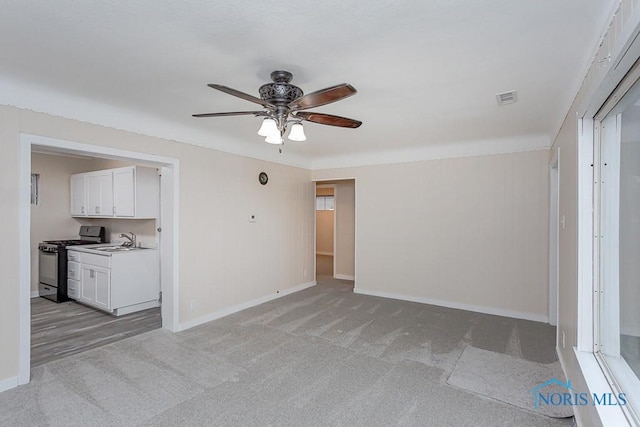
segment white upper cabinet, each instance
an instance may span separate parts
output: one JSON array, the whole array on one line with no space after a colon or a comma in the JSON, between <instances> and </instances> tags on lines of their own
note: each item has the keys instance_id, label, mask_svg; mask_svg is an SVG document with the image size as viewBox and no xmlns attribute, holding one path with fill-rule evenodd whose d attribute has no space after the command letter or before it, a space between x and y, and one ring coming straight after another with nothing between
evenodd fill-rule
<instances>
[{"instance_id":1,"label":"white upper cabinet","mask_svg":"<svg viewBox=\"0 0 640 427\"><path fill-rule=\"evenodd\" d=\"M113 184L112 173L108 171L89 172L86 176L86 194L88 209L87 216L113 216Z\"/></svg>"},{"instance_id":2,"label":"white upper cabinet","mask_svg":"<svg viewBox=\"0 0 640 427\"><path fill-rule=\"evenodd\" d=\"M156 169L136 166L126 167L72 175L70 180L71 190L71 216L77 216L138 218L157 218L159 207L159 177Z\"/></svg>"},{"instance_id":3,"label":"white upper cabinet","mask_svg":"<svg viewBox=\"0 0 640 427\"><path fill-rule=\"evenodd\" d=\"M113 177L114 215L124 217L135 217L135 167L128 167L113 170Z\"/></svg>"},{"instance_id":4,"label":"white upper cabinet","mask_svg":"<svg viewBox=\"0 0 640 427\"><path fill-rule=\"evenodd\" d=\"M71 216L87 216L86 191L86 179L85 174L80 174L76 175L71 175L70 186Z\"/></svg>"}]
</instances>

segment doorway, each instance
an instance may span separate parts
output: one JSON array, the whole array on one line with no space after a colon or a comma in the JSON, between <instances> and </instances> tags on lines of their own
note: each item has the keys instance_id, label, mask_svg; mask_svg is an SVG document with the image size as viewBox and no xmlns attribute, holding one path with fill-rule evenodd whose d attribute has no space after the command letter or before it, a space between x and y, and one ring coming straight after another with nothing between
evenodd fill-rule
<instances>
[{"instance_id":1,"label":"doorway","mask_svg":"<svg viewBox=\"0 0 640 427\"><path fill-rule=\"evenodd\" d=\"M157 226L162 230L159 248L159 254L161 261L160 274L162 306L161 314L163 327L173 331L178 331L178 255L177 251L178 229L178 160L153 155L122 150L26 134L20 134L20 141L20 240L20 276L19 377L17 382L21 385L30 381L31 332L31 206L30 202L31 170L31 158L33 149L45 150L65 155L91 157L103 159L141 163L159 168L162 177L160 191L160 216L163 222Z\"/></svg>"},{"instance_id":2,"label":"doorway","mask_svg":"<svg viewBox=\"0 0 640 427\"><path fill-rule=\"evenodd\" d=\"M330 281L348 281L353 286L355 282L355 246L356 226L355 221L356 215L356 179L342 179L340 180L322 181L316 182L316 225L315 229L316 271L316 281L320 284Z\"/></svg>"},{"instance_id":3,"label":"doorway","mask_svg":"<svg viewBox=\"0 0 640 427\"><path fill-rule=\"evenodd\" d=\"M316 187L316 244L315 248L316 264L316 282L322 283L329 279L334 277L335 243L335 184L318 184Z\"/></svg>"},{"instance_id":4,"label":"doorway","mask_svg":"<svg viewBox=\"0 0 640 427\"><path fill-rule=\"evenodd\" d=\"M36 191L32 190L38 197L31 202L30 240L31 250L31 368L111 343L161 327L161 310L157 303L160 290L159 273L160 264L157 258L147 265L154 278L147 282L148 290L144 298L148 300L154 299L156 303L147 302L123 315L115 316L111 313L94 308L91 304L81 304L80 267L76 262L79 256L76 252L73 261L67 262L67 247L82 243L84 237L81 233L90 233L89 239L96 243L122 244L122 232L136 236L138 246L157 248L159 236L157 229L161 219L157 211L161 178L155 167L147 167L127 161L115 161L94 157L64 154L48 148L32 146L31 174L40 177ZM143 174L136 176L147 185L145 193L150 197L148 205L154 207L154 212L148 210L146 219L123 217L117 218L82 216L85 203L85 189L83 185L74 193L70 188L77 190L77 182L84 183L85 173L99 171L108 174L110 182L117 174L109 172L123 169L132 176L137 172ZM54 284L55 297L48 296L43 291ZM58 242L46 246L47 251L40 250L43 242ZM67 272L78 272L68 280ZM132 286L140 286L137 280ZM109 303L108 298L100 302ZM104 200L110 205L112 200ZM78 202L75 206L71 200ZM41 284L42 280L49 282Z\"/></svg>"},{"instance_id":5,"label":"doorway","mask_svg":"<svg viewBox=\"0 0 640 427\"><path fill-rule=\"evenodd\" d=\"M559 213L559 149L554 152L549 168L549 186L550 201L549 205L550 209L549 220L549 283L548 312L549 324L557 327L558 311L558 276L559 254L559 229L561 224L564 229L564 220L561 220Z\"/></svg>"}]
</instances>

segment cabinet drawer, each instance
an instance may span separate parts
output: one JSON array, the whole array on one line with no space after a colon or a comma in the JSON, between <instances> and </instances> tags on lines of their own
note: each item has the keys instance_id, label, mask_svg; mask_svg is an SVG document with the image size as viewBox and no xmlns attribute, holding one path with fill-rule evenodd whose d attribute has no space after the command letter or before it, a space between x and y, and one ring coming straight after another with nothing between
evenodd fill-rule
<instances>
[{"instance_id":1,"label":"cabinet drawer","mask_svg":"<svg viewBox=\"0 0 640 427\"><path fill-rule=\"evenodd\" d=\"M77 280L68 279L67 284L67 293L68 297L76 300L80 298L79 297L80 282Z\"/></svg>"},{"instance_id":2,"label":"cabinet drawer","mask_svg":"<svg viewBox=\"0 0 640 427\"><path fill-rule=\"evenodd\" d=\"M68 279L79 280L80 278L80 267L81 267L79 263L74 261L69 261L68 264L67 275Z\"/></svg>"},{"instance_id":3,"label":"cabinet drawer","mask_svg":"<svg viewBox=\"0 0 640 427\"><path fill-rule=\"evenodd\" d=\"M81 264L89 264L95 266L110 268L110 263L111 257L107 255L101 255L86 253L82 252L81 255Z\"/></svg>"},{"instance_id":4,"label":"cabinet drawer","mask_svg":"<svg viewBox=\"0 0 640 427\"><path fill-rule=\"evenodd\" d=\"M68 261L73 261L80 262L80 253L78 252L72 251L68 251L67 253L67 257Z\"/></svg>"}]
</instances>

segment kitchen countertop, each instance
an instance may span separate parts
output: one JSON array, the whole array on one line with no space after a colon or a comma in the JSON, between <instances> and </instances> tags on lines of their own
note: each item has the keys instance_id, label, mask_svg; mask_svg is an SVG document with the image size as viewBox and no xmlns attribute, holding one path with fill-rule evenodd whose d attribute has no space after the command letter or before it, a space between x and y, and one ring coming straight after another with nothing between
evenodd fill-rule
<instances>
[{"instance_id":1,"label":"kitchen countertop","mask_svg":"<svg viewBox=\"0 0 640 427\"><path fill-rule=\"evenodd\" d=\"M107 256L139 252L142 251L157 251L157 248L139 247L130 247L125 250L115 250L111 251L97 250L99 248L121 247L123 246L118 244L112 243L100 243L96 244L73 246L67 246L67 251L71 250L74 251L83 252Z\"/></svg>"}]
</instances>

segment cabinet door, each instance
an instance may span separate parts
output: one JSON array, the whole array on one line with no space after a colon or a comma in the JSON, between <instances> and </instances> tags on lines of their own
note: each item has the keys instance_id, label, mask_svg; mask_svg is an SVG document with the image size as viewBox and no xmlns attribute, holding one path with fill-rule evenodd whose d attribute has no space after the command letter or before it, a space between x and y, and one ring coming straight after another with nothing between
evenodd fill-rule
<instances>
[{"instance_id":1,"label":"cabinet door","mask_svg":"<svg viewBox=\"0 0 640 427\"><path fill-rule=\"evenodd\" d=\"M96 281L94 269L90 266L86 265L82 265L81 270L81 277L79 295L81 301L94 305L96 300Z\"/></svg>"},{"instance_id":2,"label":"cabinet door","mask_svg":"<svg viewBox=\"0 0 640 427\"><path fill-rule=\"evenodd\" d=\"M128 168L117 169L113 171L113 184L114 206L114 215L118 217L131 217L135 216L135 169L132 167Z\"/></svg>"},{"instance_id":3,"label":"cabinet door","mask_svg":"<svg viewBox=\"0 0 640 427\"><path fill-rule=\"evenodd\" d=\"M70 180L71 208L70 206L72 216L87 216L86 203L86 199L85 176L83 173L78 175L72 175Z\"/></svg>"},{"instance_id":4,"label":"cabinet door","mask_svg":"<svg viewBox=\"0 0 640 427\"><path fill-rule=\"evenodd\" d=\"M88 214L90 216L113 216L113 176L111 171L103 171L87 174L86 179Z\"/></svg>"},{"instance_id":5,"label":"cabinet door","mask_svg":"<svg viewBox=\"0 0 640 427\"><path fill-rule=\"evenodd\" d=\"M83 264L81 270L80 293L80 301L90 304L100 309L110 310L111 290L110 273L110 269L106 268Z\"/></svg>"},{"instance_id":6,"label":"cabinet door","mask_svg":"<svg viewBox=\"0 0 640 427\"><path fill-rule=\"evenodd\" d=\"M110 269L103 268L99 267L94 267L96 282L96 306L105 309L110 309L111 307L110 300L111 302L111 292Z\"/></svg>"}]
</instances>

